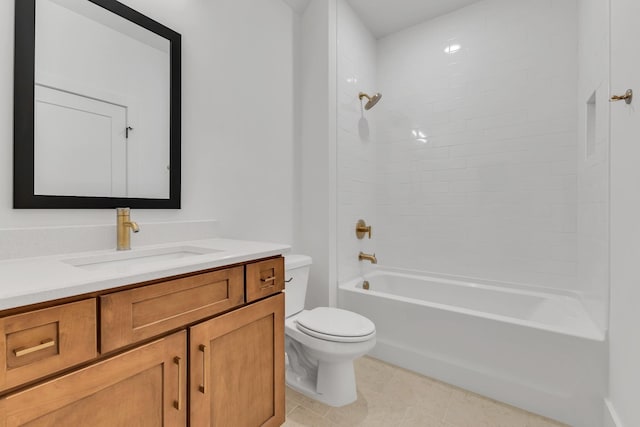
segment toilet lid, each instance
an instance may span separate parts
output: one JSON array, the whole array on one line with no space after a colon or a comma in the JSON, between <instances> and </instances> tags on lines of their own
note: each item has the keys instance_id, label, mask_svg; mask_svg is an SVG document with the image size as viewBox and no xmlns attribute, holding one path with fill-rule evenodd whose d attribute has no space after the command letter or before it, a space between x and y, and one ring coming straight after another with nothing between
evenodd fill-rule
<instances>
[{"instance_id":1,"label":"toilet lid","mask_svg":"<svg viewBox=\"0 0 640 427\"><path fill-rule=\"evenodd\" d=\"M365 341L375 335L375 325L367 318L356 313L340 309L327 307L319 307L311 310L303 312L296 318L298 329L307 334L325 340L340 342L358 342Z\"/></svg>"}]
</instances>

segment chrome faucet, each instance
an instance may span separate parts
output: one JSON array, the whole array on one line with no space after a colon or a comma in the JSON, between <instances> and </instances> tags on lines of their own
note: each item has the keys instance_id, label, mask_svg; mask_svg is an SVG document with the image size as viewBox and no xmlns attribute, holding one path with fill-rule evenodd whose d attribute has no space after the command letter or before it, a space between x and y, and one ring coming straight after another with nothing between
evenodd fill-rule
<instances>
[{"instance_id":1,"label":"chrome faucet","mask_svg":"<svg viewBox=\"0 0 640 427\"><path fill-rule=\"evenodd\" d=\"M135 222L130 220L130 208L117 208L117 249L118 251L131 249L130 236L130 231L136 233L140 231L138 224Z\"/></svg>"},{"instance_id":2,"label":"chrome faucet","mask_svg":"<svg viewBox=\"0 0 640 427\"><path fill-rule=\"evenodd\" d=\"M359 261L367 260L371 262L373 264L377 264L377 259L375 255L375 253L371 255L372 254L368 254L361 252L360 252L358 257L359 259Z\"/></svg>"}]
</instances>

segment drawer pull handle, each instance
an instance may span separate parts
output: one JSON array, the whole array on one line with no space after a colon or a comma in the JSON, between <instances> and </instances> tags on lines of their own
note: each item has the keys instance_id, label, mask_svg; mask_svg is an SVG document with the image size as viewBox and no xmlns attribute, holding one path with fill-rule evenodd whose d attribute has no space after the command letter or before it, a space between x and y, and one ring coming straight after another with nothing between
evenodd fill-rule
<instances>
[{"instance_id":1,"label":"drawer pull handle","mask_svg":"<svg viewBox=\"0 0 640 427\"><path fill-rule=\"evenodd\" d=\"M55 340L51 339L41 341L41 344L31 347L26 348L22 347L13 350L16 357L20 357L54 346L55 344Z\"/></svg>"},{"instance_id":2,"label":"drawer pull handle","mask_svg":"<svg viewBox=\"0 0 640 427\"><path fill-rule=\"evenodd\" d=\"M207 363L208 359L207 354L207 349L206 345L201 344L200 346L199 344L199 349L203 354L203 380L202 384L199 385L199 390L201 393L206 394L207 371Z\"/></svg>"},{"instance_id":3,"label":"drawer pull handle","mask_svg":"<svg viewBox=\"0 0 640 427\"><path fill-rule=\"evenodd\" d=\"M272 282L276 280L276 277L274 276L270 276L272 277L264 278L260 279L261 281L266 283L268 282Z\"/></svg>"},{"instance_id":4,"label":"drawer pull handle","mask_svg":"<svg viewBox=\"0 0 640 427\"><path fill-rule=\"evenodd\" d=\"M182 393L183 395L182 388L182 359L177 356L173 359L174 363L178 366L178 399L174 401L173 405L176 410L180 411L182 408Z\"/></svg>"}]
</instances>

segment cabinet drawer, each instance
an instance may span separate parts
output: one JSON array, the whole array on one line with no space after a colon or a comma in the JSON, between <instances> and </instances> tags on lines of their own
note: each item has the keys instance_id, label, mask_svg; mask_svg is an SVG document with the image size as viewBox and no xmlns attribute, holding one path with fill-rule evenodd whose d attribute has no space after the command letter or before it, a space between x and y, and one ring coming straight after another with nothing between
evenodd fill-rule
<instances>
[{"instance_id":1,"label":"cabinet drawer","mask_svg":"<svg viewBox=\"0 0 640 427\"><path fill-rule=\"evenodd\" d=\"M105 353L143 339L149 338L243 304L244 300L243 266L229 269L200 274L125 291L100 296L100 352Z\"/></svg>"},{"instance_id":2,"label":"cabinet drawer","mask_svg":"<svg viewBox=\"0 0 640 427\"><path fill-rule=\"evenodd\" d=\"M96 322L96 303L94 298L82 301L7 317L0 319L0 327L2 334L0 341L0 390L5 390L50 374L96 357L97 353Z\"/></svg>"},{"instance_id":3,"label":"cabinet drawer","mask_svg":"<svg viewBox=\"0 0 640 427\"><path fill-rule=\"evenodd\" d=\"M280 292L284 289L284 258L279 258L267 260L246 265L246 296L247 302L253 301Z\"/></svg>"}]
</instances>

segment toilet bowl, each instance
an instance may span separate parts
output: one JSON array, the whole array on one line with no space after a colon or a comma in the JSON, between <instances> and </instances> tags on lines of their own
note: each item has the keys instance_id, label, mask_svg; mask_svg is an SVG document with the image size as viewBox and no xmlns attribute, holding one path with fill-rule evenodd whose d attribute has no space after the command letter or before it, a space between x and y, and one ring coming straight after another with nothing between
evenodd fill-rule
<instances>
[{"instance_id":1,"label":"toilet bowl","mask_svg":"<svg viewBox=\"0 0 640 427\"><path fill-rule=\"evenodd\" d=\"M357 400L356 384L353 361L370 351L375 345L375 325L369 319L356 313L340 309L327 307L318 307L311 310L304 310L304 302L306 294L311 258L303 255L290 255L285 257L286 282L285 289L285 350L287 355L286 382L293 389L307 396L332 406L343 406Z\"/></svg>"}]
</instances>

